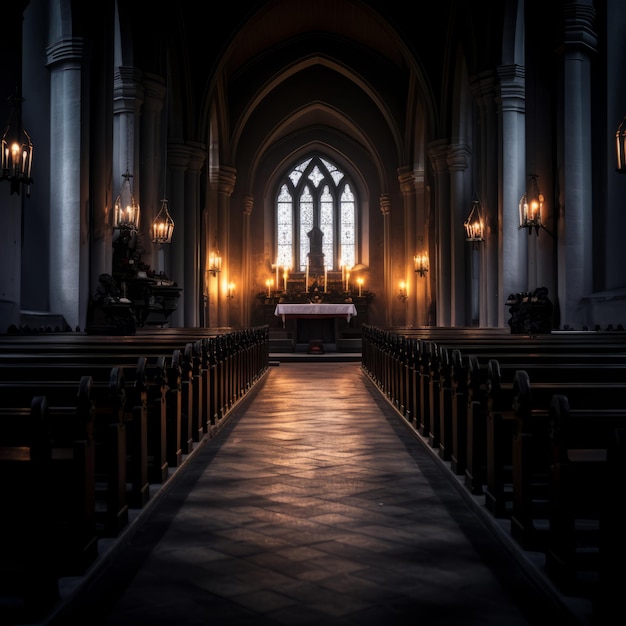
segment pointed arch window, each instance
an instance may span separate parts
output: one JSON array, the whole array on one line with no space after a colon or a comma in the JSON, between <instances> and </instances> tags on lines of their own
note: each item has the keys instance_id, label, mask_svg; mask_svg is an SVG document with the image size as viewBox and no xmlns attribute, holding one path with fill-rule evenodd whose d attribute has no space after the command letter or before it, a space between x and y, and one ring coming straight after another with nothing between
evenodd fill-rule
<instances>
[{"instance_id":1,"label":"pointed arch window","mask_svg":"<svg viewBox=\"0 0 626 626\"><path fill-rule=\"evenodd\" d=\"M357 252L357 201L349 177L327 158L316 155L304 160L292 168L281 181L276 200L276 258L279 265L291 267L296 271L305 271L310 243L308 234L315 226L323 232L322 249L327 270L339 270L342 264L350 268L356 264Z\"/></svg>"}]
</instances>

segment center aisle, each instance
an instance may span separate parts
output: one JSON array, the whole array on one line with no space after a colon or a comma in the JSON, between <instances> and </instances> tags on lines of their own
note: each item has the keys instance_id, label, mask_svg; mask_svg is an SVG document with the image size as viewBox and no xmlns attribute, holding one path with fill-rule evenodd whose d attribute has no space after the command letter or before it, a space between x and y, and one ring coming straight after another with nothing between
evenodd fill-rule
<instances>
[{"instance_id":1,"label":"center aisle","mask_svg":"<svg viewBox=\"0 0 626 626\"><path fill-rule=\"evenodd\" d=\"M357 362L284 364L271 368L231 415L217 436L207 441L175 475L172 483L125 545L68 611L60 614L54 624L84 624L104 626L210 625L337 625L520 626L544 623L568 623L546 596L537 589L458 492L447 473L375 389Z\"/></svg>"}]
</instances>

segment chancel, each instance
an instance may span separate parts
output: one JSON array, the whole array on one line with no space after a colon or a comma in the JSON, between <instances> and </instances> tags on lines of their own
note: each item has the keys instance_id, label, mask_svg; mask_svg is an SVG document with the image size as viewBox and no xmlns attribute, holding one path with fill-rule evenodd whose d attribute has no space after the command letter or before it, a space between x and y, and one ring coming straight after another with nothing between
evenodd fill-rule
<instances>
[{"instance_id":1,"label":"chancel","mask_svg":"<svg viewBox=\"0 0 626 626\"><path fill-rule=\"evenodd\" d=\"M0 140L0 371L0 489L0 623L13 625L242 623L397 624L412 622L525 626L542 623L584 626L623 623L626 552L623 528L625 458L626 248L623 243L626 176L625 2L621 0L504 0L492 3L457 0L407 4L380 0L257 0L221 3L199 15L196 2L150 3L145 0L20 0L4 3L0 75Z\"/></svg>"}]
</instances>

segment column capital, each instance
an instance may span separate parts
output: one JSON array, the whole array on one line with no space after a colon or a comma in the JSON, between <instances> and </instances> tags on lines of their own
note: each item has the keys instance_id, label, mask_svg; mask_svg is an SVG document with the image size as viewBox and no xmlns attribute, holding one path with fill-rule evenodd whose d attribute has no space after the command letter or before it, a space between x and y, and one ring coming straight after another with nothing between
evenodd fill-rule
<instances>
[{"instance_id":1,"label":"column capital","mask_svg":"<svg viewBox=\"0 0 626 626\"><path fill-rule=\"evenodd\" d=\"M502 112L510 112L525 113L525 93L526 71L525 67L519 65L511 64L512 65L498 66L497 71L499 82L499 100Z\"/></svg>"},{"instance_id":2,"label":"column capital","mask_svg":"<svg viewBox=\"0 0 626 626\"><path fill-rule=\"evenodd\" d=\"M47 59L46 63L48 67L59 64L81 63L84 55L84 39L77 37L77 38L63 39L47 47L46 52Z\"/></svg>"},{"instance_id":3,"label":"column capital","mask_svg":"<svg viewBox=\"0 0 626 626\"><path fill-rule=\"evenodd\" d=\"M253 208L254 202L254 198L252 194L246 193L243 198L243 213L247 216L251 215Z\"/></svg>"},{"instance_id":4,"label":"column capital","mask_svg":"<svg viewBox=\"0 0 626 626\"><path fill-rule=\"evenodd\" d=\"M591 0L580 1L572 1L564 3L564 47L566 52L575 50L589 53L596 52L597 48L598 39L593 27L595 20L596 12Z\"/></svg>"},{"instance_id":5,"label":"column capital","mask_svg":"<svg viewBox=\"0 0 626 626\"><path fill-rule=\"evenodd\" d=\"M142 72L136 68L119 66L114 71L113 105L114 109L114 114L127 113L136 113L143 102L144 92Z\"/></svg>"},{"instance_id":6,"label":"column capital","mask_svg":"<svg viewBox=\"0 0 626 626\"><path fill-rule=\"evenodd\" d=\"M447 155L447 163L451 171L462 171L468 168L471 151L468 145L462 144L452 144L448 146Z\"/></svg>"},{"instance_id":7,"label":"column capital","mask_svg":"<svg viewBox=\"0 0 626 626\"><path fill-rule=\"evenodd\" d=\"M228 166L221 165L217 177L218 192L230 196L233 192L236 179L236 169Z\"/></svg>"},{"instance_id":8,"label":"column capital","mask_svg":"<svg viewBox=\"0 0 626 626\"><path fill-rule=\"evenodd\" d=\"M400 186L401 190L405 196L409 196L415 194L415 188L416 176L414 170L409 166L405 166L398 169L398 179Z\"/></svg>"},{"instance_id":9,"label":"column capital","mask_svg":"<svg viewBox=\"0 0 626 626\"><path fill-rule=\"evenodd\" d=\"M449 141L444 139L439 140L436 140L430 143L428 147L428 154L434 169L436 173L440 174L448 170L448 155Z\"/></svg>"},{"instance_id":10,"label":"column capital","mask_svg":"<svg viewBox=\"0 0 626 626\"><path fill-rule=\"evenodd\" d=\"M386 216L390 214L391 204L390 194L381 194L379 198L380 206L380 210L382 215Z\"/></svg>"}]
</instances>

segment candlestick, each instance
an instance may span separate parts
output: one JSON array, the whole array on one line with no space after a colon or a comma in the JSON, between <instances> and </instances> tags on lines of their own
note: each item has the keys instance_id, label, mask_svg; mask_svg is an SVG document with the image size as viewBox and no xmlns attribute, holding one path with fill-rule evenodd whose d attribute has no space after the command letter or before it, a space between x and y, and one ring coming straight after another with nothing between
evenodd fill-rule
<instances>
[{"instance_id":1,"label":"candlestick","mask_svg":"<svg viewBox=\"0 0 626 626\"><path fill-rule=\"evenodd\" d=\"M309 284L309 270L310 260L307 256L306 270L305 281L305 292L308 292Z\"/></svg>"}]
</instances>

